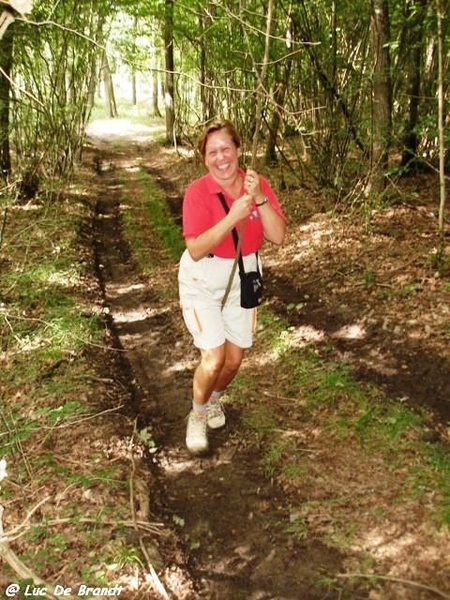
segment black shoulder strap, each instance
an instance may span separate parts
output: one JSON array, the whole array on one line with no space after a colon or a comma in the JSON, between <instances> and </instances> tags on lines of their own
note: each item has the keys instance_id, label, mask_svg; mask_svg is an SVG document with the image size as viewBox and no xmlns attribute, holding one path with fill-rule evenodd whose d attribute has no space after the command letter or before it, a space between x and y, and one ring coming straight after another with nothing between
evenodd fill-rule
<instances>
[{"instance_id":1,"label":"black shoulder strap","mask_svg":"<svg viewBox=\"0 0 450 600\"><path fill-rule=\"evenodd\" d=\"M222 192L218 192L218 196L221 202L225 212L228 214L229 212L229 208L224 196ZM238 234L236 228L233 228L232 233L233 240L234 242L235 248L237 248L238 242Z\"/></svg>"},{"instance_id":2,"label":"black shoulder strap","mask_svg":"<svg viewBox=\"0 0 450 600\"><path fill-rule=\"evenodd\" d=\"M228 204L227 204L224 196L222 192L218 192L218 197L221 202L225 212L228 214L229 210ZM236 229L237 228L233 228L231 233L232 233L233 240L236 251L238 246L238 233ZM241 252L239 250L238 262L239 260L239 269L241 273L244 273L245 271L243 263L242 256Z\"/></svg>"}]
</instances>

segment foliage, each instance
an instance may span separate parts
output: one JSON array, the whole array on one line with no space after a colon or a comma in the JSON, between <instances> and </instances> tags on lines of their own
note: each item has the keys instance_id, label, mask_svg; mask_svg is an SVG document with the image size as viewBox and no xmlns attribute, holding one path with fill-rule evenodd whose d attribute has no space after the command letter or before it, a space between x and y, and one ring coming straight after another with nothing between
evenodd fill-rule
<instances>
[{"instance_id":1,"label":"foliage","mask_svg":"<svg viewBox=\"0 0 450 600\"><path fill-rule=\"evenodd\" d=\"M81 11L78 3L65 2L53 5L41 1L34 10L38 23L22 24L15 33L14 56L12 120L13 125L11 138L15 161L15 171L21 174L22 181L33 181L35 186L58 190L61 184L70 174L79 157L84 137L84 129L90 114L93 93L97 80L97 66L98 44L106 17L98 3L85 2ZM45 180L45 186L40 185Z\"/></svg>"},{"instance_id":2,"label":"foliage","mask_svg":"<svg viewBox=\"0 0 450 600\"><path fill-rule=\"evenodd\" d=\"M269 68L264 90L261 161L281 161L299 178L306 172L318 183L353 205L354 194L365 193L374 166L369 162L374 141L373 105L374 63L371 37L372 17L369 6L361 0L351 3L314 1L277 2L273 21ZM141 5L124 0L117 2L54 3L37 1L33 16L36 23L20 24L15 33L12 138L17 170L26 179L48 180L57 189L59 179L69 173L78 157L97 86L101 56L106 48L115 74L116 85L123 85L125 79L139 81L153 98L153 112L166 105L161 90L165 67L163 35L166 16L164 1L154 0ZM197 0L174 3L173 34L175 101L177 139L191 141L205 121L223 115L236 123L244 138L244 157L255 132L255 110L265 46L266 4L260 0L243 3L239 0ZM417 0L389 3L392 104L391 150L402 152L413 137L418 143L408 150L416 159L436 163L438 149L436 140L437 22L433 4ZM416 119L414 111L411 83L415 76L421 88ZM448 19L443 22L443 40L447 43Z\"/></svg>"}]
</instances>

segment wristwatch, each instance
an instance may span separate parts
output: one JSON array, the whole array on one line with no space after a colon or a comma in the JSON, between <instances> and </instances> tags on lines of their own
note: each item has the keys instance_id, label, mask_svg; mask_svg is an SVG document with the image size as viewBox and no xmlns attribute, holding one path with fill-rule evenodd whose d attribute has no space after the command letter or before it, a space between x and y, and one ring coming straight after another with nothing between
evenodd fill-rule
<instances>
[{"instance_id":1,"label":"wristwatch","mask_svg":"<svg viewBox=\"0 0 450 600\"><path fill-rule=\"evenodd\" d=\"M268 197L267 199L266 195L262 201L258 203L256 201L256 207L260 207L265 204L269 202Z\"/></svg>"}]
</instances>

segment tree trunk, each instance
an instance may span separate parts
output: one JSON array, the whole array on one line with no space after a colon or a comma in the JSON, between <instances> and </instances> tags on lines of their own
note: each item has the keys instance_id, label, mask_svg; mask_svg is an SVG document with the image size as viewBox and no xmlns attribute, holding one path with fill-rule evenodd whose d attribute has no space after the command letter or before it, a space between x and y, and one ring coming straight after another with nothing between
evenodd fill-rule
<instances>
[{"instance_id":1,"label":"tree trunk","mask_svg":"<svg viewBox=\"0 0 450 600\"><path fill-rule=\"evenodd\" d=\"M392 117L391 102L392 94L390 56L389 46L390 36L390 30L388 6L388 0L372 0L372 19L371 23L372 33L373 63L373 73L372 92L373 116L372 167L370 181L370 191L383 191L385 184L385 171L388 165Z\"/></svg>"},{"instance_id":2,"label":"tree trunk","mask_svg":"<svg viewBox=\"0 0 450 600\"><path fill-rule=\"evenodd\" d=\"M152 89L151 98L151 107L150 116L157 117L162 117L159 108L159 91L160 83L158 74L156 70L152 70L151 73L152 82L151 91Z\"/></svg>"},{"instance_id":3,"label":"tree trunk","mask_svg":"<svg viewBox=\"0 0 450 600\"><path fill-rule=\"evenodd\" d=\"M133 69L131 73L131 78L132 98L132 106L137 106L137 78L136 71Z\"/></svg>"},{"instance_id":4,"label":"tree trunk","mask_svg":"<svg viewBox=\"0 0 450 600\"><path fill-rule=\"evenodd\" d=\"M207 50L208 46L204 32L214 20L214 6L208 4L199 18L199 27L202 35L200 37L200 96L202 108L202 117L205 123L213 118L215 113L214 100L214 95L211 88L214 79L211 75L211 71L208 67L208 57Z\"/></svg>"},{"instance_id":5,"label":"tree trunk","mask_svg":"<svg viewBox=\"0 0 450 600\"><path fill-rule=\"evenodd\" d=\"M118 113L112 77L106 53L103 53L103 61L102 68L105 91L105 96L108 108L110 118L116 118L119 116Z\"/></svg>"},{"instance_id":6,"label":"tree trunk","mask_svg":"<svg viewBox=\"0 0 450 600\"><path fill-rule=\"evenodd\" d=\"M160 87L161 83L160 80L160 76L158 68L159 67L157 54L155 49L156 47L156 36L154 28L152 26L152 44L153 48L150 55L150 66L151 88L151 101L150 116L155 117L161 117L159 106Z\"/></svg>"},{"instance_id":7,"label":"tree trunk","mask_svg":"<svg viewBox=\"0 0 450 600\"><path fill-rule=\"evenodd\" d=\"M176 142L175 123L174 87L174 58L173 47L174 43L173 34L173 24L174 0L165 0L164 44L165 48L165 73L164 96L166 131L166 141L174 146Z\"/></svg>"},{"instance_id":8,"label":"tree trunk","mask_svg":"<svg viewBox=\"0 0 450 600\"><path fill-rule=\"evenodd\" d=\"M286 94L291 71L292 60L288 60L284 68L283 79L277 83L273 96L273 101L274 105L271 122L269 128L269 132L264 161L266 165L277 163L277 157L276 153L277 141Z\"/></svg>"},{"instance_id":9,"label":"tree trunk","mask_svg":"<svg viewBox=\"0 0 450 600\"><path fill-rule=\"evenodd\" d=\"M437 10L438 32L438 119L439 141L439 170L440 192L439 221L439 230L441 239L440 252L443 253L445 226L445 219L446 189L445 166L445 141L444 118L444 105L445 101L444 86L444 36L442 28L442 24L445 13L441 0L436 0Z\"/></svg>"},{"instance_id":10,"label":"tree trunk","mask_svg":"<svg viewBox=\"0 0 450 600\"><path fill-rule=\"evenodd\" d=\"M0 43L0 139L0 166L2 179L7 182L11 172L11 160L9 140L10 116L10 75L12 67L13 57L13 50L14 28L10 26L5 32Z\"/></svg>"},{"instance_id":11,"label":"tree trunk","mask_svg":"<svg viewBox=\"0 0 450 600\"><path fill-rule=\"evenodd\" d=\"M272 29L274 22L275 4L275 0L269 0L267 9L265 43L265 48L262 69L260 74L258 74L258 91L256 111L255 122L255 131L253 137L252 145L251 166L255 167L259 134L259 130L261 125L263 106L265 99L265 90L270 54L270 50Z\"/></svg>"},{"instance_id":12,"label":"tree trunk","mask_svg":"<svg viewBox=\"0 0 450 600\"><path fill-rule=\"evenodd\" d=\"M424 22L426 5L427 0L411 0L407 5L407 17L409 22L408 33L409 40L407 45L409 54L408 68L409 92L408 120L405 133L403 140L403 149L402 153L401 166L411 168L417 163L418 136L416 130L418 124L419 114L421 82L421 74L423 43Z\"/></svg>"}]
</instances>

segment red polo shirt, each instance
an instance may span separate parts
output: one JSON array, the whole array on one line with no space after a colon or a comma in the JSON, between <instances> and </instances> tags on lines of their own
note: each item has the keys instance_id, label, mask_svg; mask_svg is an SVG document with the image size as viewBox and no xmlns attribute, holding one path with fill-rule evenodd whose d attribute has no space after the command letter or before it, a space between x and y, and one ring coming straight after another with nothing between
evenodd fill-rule
<instances>
[{"instance_id":1,"label":"red polo shirt","mask_svg":"<svg viewBox=\"0 0 450 600\"><path fill-rule=\"evenodd\" d=\"M183 203L183 232L184 238L194 238L210 228L225 217L225 212L217 193L222 192L229 207L233 201L209 173L190 184L186 191ZM243 257L259 250L264 238L262 225L258 209L253 205L252 212L245 221L241 249ZM224 258L235 258L235 248L231 232L211 251L214 255ZM274 192L265 178L259 175L262 191L272 206L283 219L285 218L278 200ZM238 169L243 180L245 176L245 171ZM241 188L241 196L245 193L244 187Z\"/></svg>"}]
</instances>

